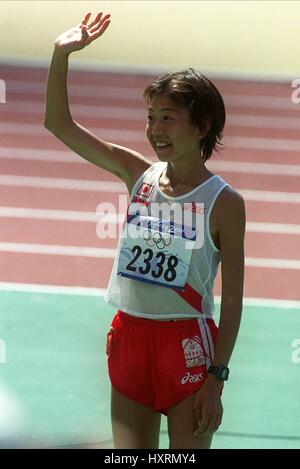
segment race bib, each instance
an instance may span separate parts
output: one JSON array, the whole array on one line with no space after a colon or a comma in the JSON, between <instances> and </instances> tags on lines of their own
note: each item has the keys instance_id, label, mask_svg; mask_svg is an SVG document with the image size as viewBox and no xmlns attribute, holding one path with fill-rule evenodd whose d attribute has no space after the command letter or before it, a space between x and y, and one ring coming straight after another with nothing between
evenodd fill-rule
<instances>
[{"instance_id":1,"label":"race bib","mask_svg":"<svg viewBox=\"0 0 300 469\"><path fill-rule=\"evenodd\" d=\"M164 220L157 218L138 214L128 216L126 224L124 228L123 239L120 252L117 270L118 275L130 278L147 283L173 288L183 289L187 280L192 252L191 243L192 245L196 236L192 229L168 220ZM189 250L186 247L186 241L191 242Z\"/></svg>"}]
</instances>

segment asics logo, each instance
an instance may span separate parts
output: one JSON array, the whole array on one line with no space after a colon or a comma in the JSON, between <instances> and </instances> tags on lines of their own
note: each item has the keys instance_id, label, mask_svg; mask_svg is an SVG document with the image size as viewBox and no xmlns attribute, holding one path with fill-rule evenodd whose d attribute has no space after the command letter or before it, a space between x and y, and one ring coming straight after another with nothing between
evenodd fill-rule
<instances>
[{"instance_id":1,"label":"asics logo","mask_svg":"<svg viewBox=\"0 0 300 469\"><path fill-rule=\"evenodd\" d=\"M192 375L188 372L182 377L181 382L182 386L183 385L187 383L187 382L192 383L197 383L202 381L203 379L203 373L199 373L199 374Z\"/></svg>"}]
</instances>

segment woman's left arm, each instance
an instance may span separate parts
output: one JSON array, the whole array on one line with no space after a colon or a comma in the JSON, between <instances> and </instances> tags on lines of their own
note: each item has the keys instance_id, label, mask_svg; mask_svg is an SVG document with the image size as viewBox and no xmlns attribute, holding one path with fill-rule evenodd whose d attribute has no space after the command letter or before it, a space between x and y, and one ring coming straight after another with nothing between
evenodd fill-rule
<instances>
[{"instance_id":1,"label":"woman's left arm","mask_svg":"<svg viewBox=\"0 0 300 469\"><path fill-rule=\"evenodd\" d=\"M244 246L245 224L245 208L244 201L240 194L229 187L220 196L218 203L218 230L221 256L222 288L220 319L216 347L212 365L217 366L223 365L227 366L233 351L239 329L242 311L243 288L244 278ZM195 436L202 438L217 430L222 420L223 409L220 394L224 383L215 376L209 373L204 384L197 394L194 405L198 426Z\"/></svg>"},{"instance_id":2,"label":"woman's left arm","mask_svg":"<svg viewBox=\"0 0 300 469\"><path fill-rule=\"evenodd\" d=\"M231 355L233 351L240 324L242 309L244 274L244 255L245 217L245 208L244 201L241 195L232 189L227 189L222 195L222 215L220 218L219 237L221 256L222 289L220 319L216 349L213 361L213 365L228 365Z\"/></svg>"}]
</instances>

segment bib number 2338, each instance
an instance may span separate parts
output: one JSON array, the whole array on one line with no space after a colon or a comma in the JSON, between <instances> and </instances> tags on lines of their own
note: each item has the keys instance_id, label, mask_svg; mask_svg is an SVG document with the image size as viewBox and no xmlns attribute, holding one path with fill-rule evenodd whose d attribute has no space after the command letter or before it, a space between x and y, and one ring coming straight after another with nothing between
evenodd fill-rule
<instances>
[{"instance_id":1,"label":"bib number 2338","mask_svg":"<svg viewBox=\"0 0 300 469\"><path fill-rule=\"evenodd\" d=\"M127 225L125 228L120 253L117 272L119 275L144 282L172 288L183 288L186 282L189 268L192 249L185 249L185 240L181 237L174 236L168 233L147 229L139 226L138 231L134 232L134 227L130 226L130 234Z\"/></svg>"}]
</instances>

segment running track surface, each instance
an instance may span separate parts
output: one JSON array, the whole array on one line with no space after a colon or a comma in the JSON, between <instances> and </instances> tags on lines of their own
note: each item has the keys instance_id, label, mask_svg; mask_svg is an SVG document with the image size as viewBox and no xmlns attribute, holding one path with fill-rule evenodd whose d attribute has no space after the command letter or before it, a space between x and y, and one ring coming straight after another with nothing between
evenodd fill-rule
<instances>
[{"instance_id":1,"label":"running track surface","mask_svg":"<svg viewBox=\"0 0 300 469\"><path fill-rule=\"evenodd\" d=\"M112 249L116 248L118 238L100 239L96 232L97 220L70 219L70 212L88 212L91 218L101 202L112 202L119 212L119 194L126 194L126 186L114 176L86 162L68 149L43 127L47 69L1 65L1 77L6 83L6 104L0 104L0 212L1 220L0 249L1 263L0 282L73 286L106 288L114 256ZM291 83L274 83L226 80L214 80L223 95L227 111L227 122L224 134L225 148L208 163L208 167L219 174L245 196L247 214L245 292L245 297L300 300L299 277L300 258L299 241L300 224L299 157L300 104L293 104L291 98ZM153 76L72 71L72 66L69 76L71 110L75 119L102 138L134 149L155 160L155 156L144 135L146 109L141 92ZM220 274L216 282L215 294L220 294ZM84 254L83 248L97 248ZM20 212L15 208L34 209ZM61 211L58 218L53 211ZM70 246L79 248L70 252Z\"/></svg>"},{"instance_id":2,"label":"running track surface","mask_svg":"<svg viewBox=\"0 0 300 469\"><path fill-rule=\"evenodd\" d=\"M112 446L109 412L109 386L104 353L106 332L114 312L101 298L93 296L93 290L86 290L85 296L78 295L79 289L69 290L69 294L59 294L57 286L106 288L118 239L99 239L95 233L99 221L95 215L98 204L108 202L115 204L118 212L119 194L125 195L125 186L116 178L79 158L43 128L46 70L12 66L1 66L0 78L6 81L7 91L6 104L0 104L0 192L1 310L0 337L7 342L7 364L1 367L2 378L20 397L30 415L31 427L27 433L31 444L34 439L44 446L59 445L108 448ZM291 345L298 334L298 302L289 310L281 303L263 303L262 299L299 300L299 236L300 229L299 196L299 122L300 106L291 103L291 84L278 84L214 80L224 96L227 110L226 148L207 165L245 195L247 214L245 297L260 298L259 305L246 304L238 343L231 361L232 375L224 394L225 412L221 431L214 437L213 448L299 448L298 366L291 359ZM70 72L70 102L74 117L82 124L107 140L133 148L149 157L155 158L144 136L145 107L141 97L142 90L152 77L146 76L77 72ZM166 422L163 421L160 447L167 448ZM215 292L220 295L220 281L218 277ZM51 294L45 293L50 285L56 286Z\"/></svg>"}]
</instances>

